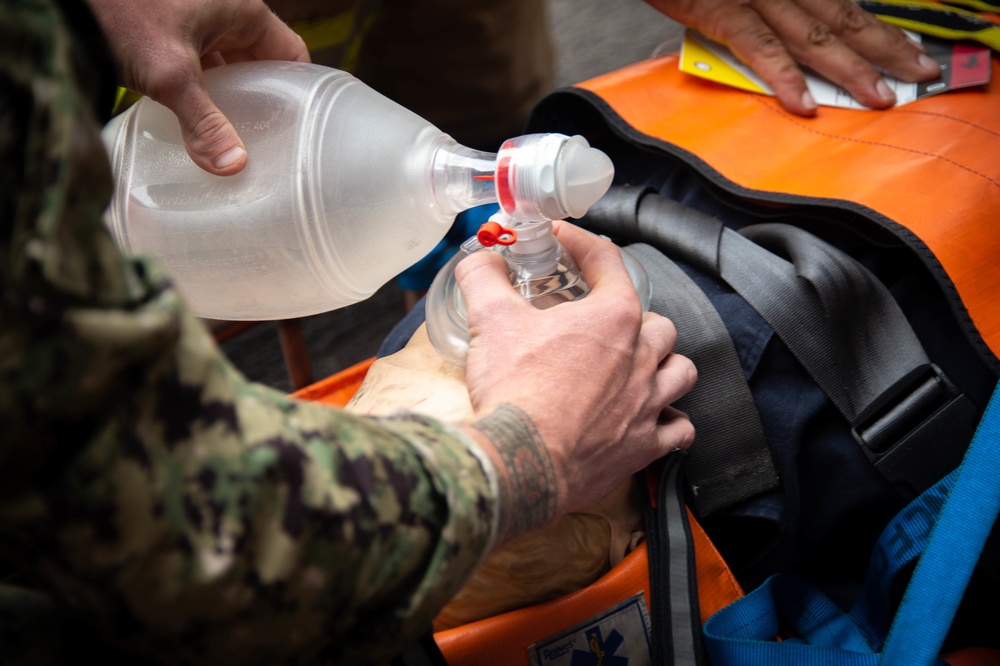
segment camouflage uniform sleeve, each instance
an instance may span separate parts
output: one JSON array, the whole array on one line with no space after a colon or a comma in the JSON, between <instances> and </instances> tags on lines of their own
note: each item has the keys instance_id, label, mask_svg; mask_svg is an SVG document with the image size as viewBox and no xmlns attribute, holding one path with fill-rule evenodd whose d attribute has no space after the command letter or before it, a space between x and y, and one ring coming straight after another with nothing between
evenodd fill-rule
<instances>
[{"instance_id":1,"label":"camouflage uniform sleeve","mask_svg":"<svg viewBox=\"0 0 1000 666\"><path fill-rule=\"evenodd\" d=\"M172 661L230 663L379 663L428 627L432 616L465 581L490 545L498 511L493 469L476 445L442 423L413 414L377 420L291 399L273 390L249 383L228 364L199 320L190 315L167 279L152 262L122 258L99 220L110 190L110 175L98 137L97 110L112 102L110 61L87 9L74 0L20 0L0 8L0 434L0 562L31 576L68 608L83 611L105 641Z\"/></svg>"}]
</instances>

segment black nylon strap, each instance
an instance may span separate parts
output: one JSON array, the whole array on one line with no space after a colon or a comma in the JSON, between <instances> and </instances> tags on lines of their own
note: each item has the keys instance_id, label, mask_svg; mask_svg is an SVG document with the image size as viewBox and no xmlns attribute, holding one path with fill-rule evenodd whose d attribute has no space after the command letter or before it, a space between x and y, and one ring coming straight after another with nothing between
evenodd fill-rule
<instances>
[{"instance_id":1,"label":"black nylon strap","mask_svg":"<svg viewBox=\"0 0 1000 666\"><path fill-rule=\"evenodd\" d=\"M638 210L637 226L642 238L650 238L660 249L724 280L769 323L846 418L850 420L911 369L930 363L906 319L885 287L856 261L801 229L785 224L761 224L745 228L741 233L725 228L722 222L670 200L655 195L643 197Z\"/></svg>"},{"instance_id":2,"label":"black nylon strap","mask_svg":"<svg viewBox=\"0 0 1000 666\"><path fill-rule=\"evenodd\" d=\"M676 352L695 360L699 371L699 381L691 392L674 405L687 414L696 428L698 440L697 454L690 457L686 464L686 475L691 484L691 504L697 515L705 516L778 486L779 480L755 405L728 330L704 292L666 255L650 245L634 244L626 248L645 269L654 287L650 305L651 310L672 320L678 332ZM703 449L724 452L724 455L701 455Z\"/></svg>"},{"instance_id":3,"label":"black nylon strap","mask_svg":"<svg viewBox=\"0 0 1000 666\"><path fill-rule=\"evenodd\" d=\"M928 359L907 320L884 285L855 260L811 234L788 224L762 224L746 227L738 233L709 216L640 188L614 188L586 217L588 227L612 235L645 242L726 282L765 319L847 420L862 449L883 475L906 495L915 495L956 466L964 452L960 446L941 446L941 430L954 431L948 442L967 441L977 420L975 410ZM712 456L722 465L728 457L721 446L698 447L693 456ZM697 483L696 474L688 475L689 483Z\"/></svg>"},{"instance_id":4,"label":"black nylon strap","mask_svg":"<svg viewBox=\"0 0 1000 666\"><path fill-rule=\"evenodd\" d=\"M660 666L698 666L705 663L702 639L695 553L686 512L682 466L689 459L685 451L676 450L665 457L657 488L657 501L654 509L647 494L646 510L647 552L649 564L651 597L652 649L653 664ZM639 486L647 490L646 479L640 476Z\"/></svg>"},{"instance_id":5,"label":"black nylon strap","mask_svg":"<svg viewBox=\"0 0 1000 666\"><path fill-rule=\"evenodd\" d=\"M857 261L802 229L786 224L757 224L735 232L709 217L660 196L646 196L638 208L638 226L643 234L657 233L669 250L715 273L745 299L767 321L851 425L853 434L867 457L893 486L908 498L916 496L960 463L965 447L953 443L969 441L976 422L976 409L930 362L914 332L887 288Z\"/></svg>"}]
</instances>

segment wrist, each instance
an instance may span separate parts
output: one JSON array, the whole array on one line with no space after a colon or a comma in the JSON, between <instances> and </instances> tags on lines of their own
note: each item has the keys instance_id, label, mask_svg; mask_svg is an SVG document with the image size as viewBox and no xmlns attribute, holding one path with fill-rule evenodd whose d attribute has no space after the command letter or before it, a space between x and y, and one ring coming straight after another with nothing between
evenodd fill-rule
<instances>
[{"instance_id":1,"label":"wrist","mask_svg":"<svg viewBox=\"0 0 1000 666\"><path fill-rule=\"evenodd\" d=\"M558 487L554 464L550 453L530 416L517 406L503 403L486 416L470 424L470 428L496 468L498 481L498 518L497 545L542 526L555 518L558 510Z\"/></svg>"}]
</instances>

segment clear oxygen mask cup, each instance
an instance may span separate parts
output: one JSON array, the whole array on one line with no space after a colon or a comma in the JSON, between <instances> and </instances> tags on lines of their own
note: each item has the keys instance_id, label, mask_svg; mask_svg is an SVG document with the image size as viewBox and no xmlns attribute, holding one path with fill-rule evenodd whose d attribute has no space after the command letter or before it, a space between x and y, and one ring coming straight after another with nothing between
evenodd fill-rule
<instances>
[{"instance_id":1,"label":"clear oxygen mask cup","mask_svg":"<svg viewBox=\"0 0 1000 666\"><path fill-rule=\"evenodd\" d=\"M548 134L523 136L505 142L498 154L494 180L501 209L475 236L464 243L457 254L438 272L427 294L426 317L429 338L437 351L451 363L464 367L470 339L465 304L454 275L456 264L474 251L493 251L499 253L507 261L511 283L536 308L543 309L585 297L590 290L573 261L552 232L552 220L570 217L581 217L609 188L614 172L610 159L602 152L593 148L581 137ZM631 255L622 250L623 260L639 296L643 310L649 309L650 285L645 271Z\"/></svg>"}]
</instances>

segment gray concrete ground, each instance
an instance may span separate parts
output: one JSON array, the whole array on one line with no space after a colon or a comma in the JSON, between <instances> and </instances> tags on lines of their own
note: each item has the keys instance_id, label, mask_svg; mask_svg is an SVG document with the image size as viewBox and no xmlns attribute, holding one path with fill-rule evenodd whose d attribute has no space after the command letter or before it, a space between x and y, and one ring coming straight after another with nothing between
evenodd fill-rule
<instances>
[{"instance_id":1,"label":"gray concrete ground","mask_svg":"<svg viewBox=\"0 0 1000 666\"><path fill-rule=\"evenodd\" d=\"M570 85L619 68L648 57L661 45L667 48L679 43L681 31L679 26L641 0L547 0L550 22L557 49L556 86Z\"/></svg>"},{"instance_id":2,"label":"gray concrete ground","mask_svg":"<svg viewBox=\"0 0 1000 666\"><path fill-rule=\"evenodd\" d=\"M557 48L556 86L570 85L648 57L659 47L669 48L678 41L680 31L677 25L640 0L547 0L551 27ZM403 294L394 283L390 283L368 300L350 307L304 319L303 324L306 346L314 379L320 379L374 355L385 336L404 313ZM294 389L283 360L276 324L264 323L222 344L224 349L236 366L251 379L285 391Z\"/></svg>"}]
</instances>

